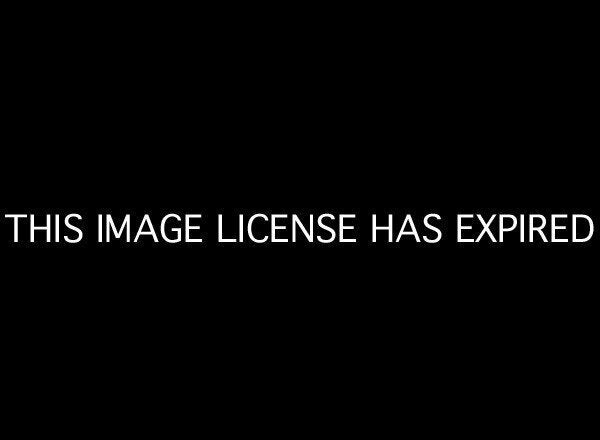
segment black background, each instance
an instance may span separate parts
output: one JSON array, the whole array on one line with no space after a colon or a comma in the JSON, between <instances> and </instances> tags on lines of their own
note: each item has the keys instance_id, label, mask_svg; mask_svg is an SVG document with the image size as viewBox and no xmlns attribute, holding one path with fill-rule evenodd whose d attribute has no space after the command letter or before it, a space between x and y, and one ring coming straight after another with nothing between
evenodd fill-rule
<instances>
[{"instance_id":1,"label":"black background","mask_svg":"<svg viewBox=\"0 0 600 440\"><path fill-rule=\"evenodd\" d=\"M2 212L81 213L90 216L98 212L201 213L213 221L217 212L317 213L355 212L361 216L361 244L345 246L184 247L13 246L3 224L3 326L11 415L45 414L44 423L63 427L78 421L105 428L115 421L134 421L134 426L174 430L187 421L203 426L207 419L227 430L284 427L286 433L328 421L331 430L403 428L407 419L427 430L485 427L489 430L507 429L528 419L538 429L579 426L589 412L586 400L594 390L593 342L597 335L594 269L597 263L597 237L586 245L456 245L453 218L458 213L585 213L597 220L594 159L597 88L590 27L579 17L544 18L540 15L451 11L310 14L237 10L218 15L208 11L173 15L120 14L100 19L100 12L59 21L29 11L7 34L3 63L3 109ZM438 212L446 219L441 245L375 247L368 243L369 214Z\"/></svg>"}]
</instances>

